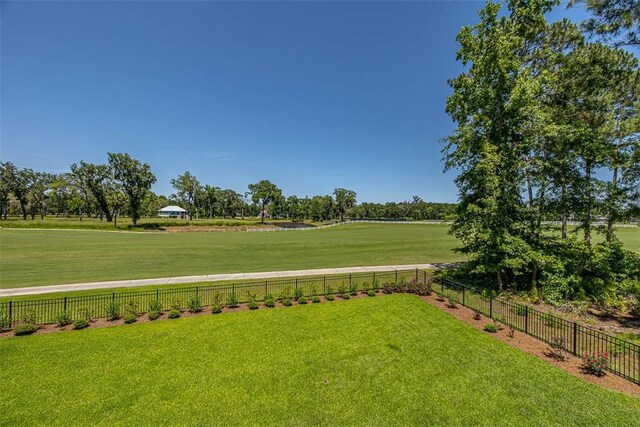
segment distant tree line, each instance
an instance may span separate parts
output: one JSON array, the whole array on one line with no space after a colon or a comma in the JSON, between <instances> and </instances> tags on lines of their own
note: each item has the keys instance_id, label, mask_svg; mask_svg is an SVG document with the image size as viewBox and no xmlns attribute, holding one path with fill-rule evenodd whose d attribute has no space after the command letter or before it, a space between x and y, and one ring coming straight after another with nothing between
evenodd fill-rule
<instances>
[{"instance_id":1,"label":"distant tree line","mask_svg":"<svg viewBox=\"0 0 640 427\"><path fill-rule=\"evenodd\" d=\"M466 70L449 82L453 92L447 99L446 110L458 127L446 139L445 157L446 169L456 170L459 200L452 232L462 243L458 250L470 257L468 272L490 279L500 289L507 287L529 290L556 298L608 298L623 293L640 295L640 257L624 249L616 237L614 222L638 218L640 210L640 74L638 60L629 49L621 49L621 45L637 46L640 23L640 6L637 1L583 0L593 17L581 25L565 20L549 23L545 17L559 1L551 0L508 0L506 12L500 3L488 2L481 12L479 24L462 28L457 37L460 46L457 56ZM560 233L548 233L543 220L558 218L561 222ZM604 243L594 244L595 233L603 234ZM573 218L580 224L576 229L568 228L568 221Z\"/></svg>"},{"instance_id":2,"label":"distant tree line","mask_svg":"<svg viewBox=\"0 0 640 427\"><path fill-rule=\"evenodd\" d=\"M415 195L411 201L380 203L357 203L355 191L337 187L332 194L300 197L295 195L285 196L279 187L267 180L248 185L246 193L202 183L198 178L187 170L170 181L175 192L169 196L157 195L151 189L151 185L157 181L150 166L122 153L108 153L108 161L103 164L95 164L82 161L70 165L70 172L55 174L19 167L10 162L0 162L0 217L19 216L24 219L50 216L76 216L81 222L83 218L93 217L117 224L118 217L129 216L135 224L142 217L156 217L159 209L169 205L179 205L187 210L189 219L235 218L258 217L264 222L265 218L287 218L293 221L309 220L318 221L354 219L433 220L452 220L456 204L426 202Z\"/></svg>"}]
</instances>

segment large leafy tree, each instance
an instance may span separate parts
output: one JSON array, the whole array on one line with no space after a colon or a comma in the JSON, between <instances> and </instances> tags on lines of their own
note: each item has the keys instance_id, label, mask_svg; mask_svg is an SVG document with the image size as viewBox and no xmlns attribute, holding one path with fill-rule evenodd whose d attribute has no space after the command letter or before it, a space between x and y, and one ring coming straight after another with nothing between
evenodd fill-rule
<instances>
[{"instance_id":1,"label":"large leafy tree","mask_svg":"<svg viewBox=\"0 0 640 427\"><path fill-rule=\"evenodd\" d=\"M523 166L532 150L531 139L526 134L540 89L536 76L523 63L530 60L527 45L534 42L537 32L531 29L545 27L544 15L555 2L540 0L527 2L512 1L507 4L511 16L500 16L501 5L490 2L480 11L480 23L462 28L457 38L460 46L457 56L467 70L449 82L454 91L447 101L446 111L458 125L453 134L446 138L445 158L446 169L458 169L461 173L455 178L461 198L451 232L463 242L459 251L470 256L473 268L479 272L495 275L500 289L508 276L520 275L537 256L527 239L528 235L524 223L528 214L522 199L522 188L527 179L526 170Z\"/></svg>"},{"instance_id":2,"label":"large leafy tree","mask_svg":"<svg viewBox=\"0 0 640 427\"><path fill-rule=\"evenodd\" d=\"M141 214L142 203L149 192L152 184L156 182L156 178L149 165L132 158L128 153L108 153L109 165L112 169L114 178L127 197L128 202L129 212L134 226L136 226Z\"/></svg>"},{"instance_id":3,"label":"large leafy tree","mask_svg":"<svg viewBox=\"0 0 640 427\"><path fill-rule=\"evenodd\" d=\"M340 218L341 223L344 219L344 215L347 211L355 206L356 202L356 193L355 191L342 188L336 188L333 193L335 198L335 206Z\"/></svg>"},{"instance_id":4,"label":"large leafy tree","mask_svg":"<svg viewBox=\"0 0 640 427\"><path fill-rule=\"evenodd\" d=\"M274 184L267 180L262 180L257 183L248 185L249 192L251 193L251 197L254 204L260 205L261 209L260 214L262 224L264 221L265 211L265 207L275 199L282 196L282 191Z\"/></svg>"},{"instance_id":5,"label":"large leafy tree","mask_svg":"<svg viewBox=\"0 0 640 427\"><path fill-rule=\"evenodd\" d=\"M191 221L194 210L198 210L196 203L197 197L201 190L201 185L197 178L188 171L187 171L180 175L176 178L171 180L171 184L176 191L177 197L181 199L188 209L189 219Z\"/></svg>"},{"instance_id":6,"label":"large leafy tree","mask_svg":"<svg viewBox=\"0 0 640 427\"><path fill-rule=\"evenodd\" d=\"M113 185L112 178L113 172L108 165L98 165L81 161L77 164L75 163L70 166L71 172L79 186L92 194L100 210L105 216L107 222L111 222L113 218L109 205L108 199L108 195L113 189Z\"/></svg>"}]
</instances>

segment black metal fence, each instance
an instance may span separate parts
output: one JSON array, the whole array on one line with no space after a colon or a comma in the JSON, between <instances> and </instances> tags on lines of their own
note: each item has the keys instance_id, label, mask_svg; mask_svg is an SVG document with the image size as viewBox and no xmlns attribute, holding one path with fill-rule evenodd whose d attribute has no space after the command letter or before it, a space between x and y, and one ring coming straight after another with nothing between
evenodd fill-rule
<instances>
[{"instance_id":1,"label":"black metal fence","mask_svg":"<svg viewBox=\"0 0 640 427\"><path fill-rule=\"evenodd\" d=\"M253 280L240 283L220 284L162 289L158 288L152 290L112 292L92 295L42 299L35 299L0 302L0 316L7 316L12 326L21 322L28 316L35 316L37 324L52 324L60 313L68 312L73 319L80 317L85 310L89 309L94 318L106 317L108 308L114 301L121 307L130 303L136 305L141 313L148 311L149 304L158 300L165 310L172 306L176 306L182 309L188 308L188 301L197 296L200 297L202 306L211 306L215 296L221 298L224 305L228 302L233 293L240 303L247 302L250 294L254 294L257 301L263 301L266 294L271 294L276 297L286 290L293 293L295 289L302 289L305 296L322 295L330 291L337 293L341 287L348 290L353 284L358 291L362 291L367 286L379 289L384 282L395 282L412 279L423 280L431 280L427 272L416 269L381 272L359 273L343 275L331 275L308 277L265 280Z\"/></svg>"},{"instance_id":2,"label":"black metal fence","mask_svg":"<svg viewBox=\"0 0 640 427\"><path fill-rule=\"evenodd\" d=\"M635 344L608 334L556 316L536 310L528 306L501 298L497 298L469 286L446 279L440 281L440 290L446 297L452 297L463 305L499 322L547 343L556 345L561 344L567 352L580 357L598 352L609 354L608 370L635 383L640 384L640 345Z\"/></svg>"},{"instance_id":3,"label":"black metal fence","mask_svg":"<svg viewBox=\"0 0 640 427\"><path fill-rule=\"evenodd\" d=\"M434 281L429 272L416 269L381 272L362 273L268 280L255 280L236 283L149 290L145 291L115 292L82 296L0 302L0 317L7 316L12 327L30 316L35 316L37 324L52 324L60 313L68 312L73 319L83 316L83 311L89 309L94 318L106 317L108 307L115 301L120 307L132 303L142 312L147 312L150 303L157 301L166 309L174 305L184 309L188 308L188 301L198 295L203 306L211 306L215 298L220 298L225 305L234 294L240 303L247 302L252 294L261 302L270 294L276 296L284 292L292 293L299 288L305 296L321 295L331 292L349 291L352 286L359 292L367 288L380 289L385 282L396 283L414 279L422 283ZM566 351L580 357L586 353L607 352L610 356L608 370L640 385L640 346L594 329L534 309L528 306L487 294L467 285L444 279L438 285L445 296L454 298L463 305L524 333L548 343L557 343L561 337Z\"/></svg>"}]
</instances>

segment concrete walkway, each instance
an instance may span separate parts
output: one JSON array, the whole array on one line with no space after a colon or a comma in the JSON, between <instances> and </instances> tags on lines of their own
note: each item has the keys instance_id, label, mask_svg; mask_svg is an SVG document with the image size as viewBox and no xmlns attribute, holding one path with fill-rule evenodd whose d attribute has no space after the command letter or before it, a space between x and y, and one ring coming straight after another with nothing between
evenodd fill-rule
<instances>
[{"instance_id":1,"label":"concrete walkway","mask_svg":"<svg viewBox=\"0 0 640 427\"><path fill-rule=\"evenodd\" d=\"M135 287L153 285L160 286L164 285L188 283L225 281L290 277L315 276L356 273L371 272L381 272L398 270L427 269L448 267L454 264L421 264L350 267L283 271L244 273L218 274L191 276L114 281L84 283L5 289L0 289L0 297L6 297L86 290Z\"/></svg>"}]
</instances>

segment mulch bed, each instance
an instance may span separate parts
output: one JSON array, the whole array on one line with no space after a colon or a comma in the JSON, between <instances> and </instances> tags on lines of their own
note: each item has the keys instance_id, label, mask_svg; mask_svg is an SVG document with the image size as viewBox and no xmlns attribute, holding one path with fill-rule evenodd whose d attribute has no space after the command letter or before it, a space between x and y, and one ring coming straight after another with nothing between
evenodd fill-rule
<instances>
[{"instance_id":1,"label":"mulch bed","mask_svg":"<svg viewBox=\"0 0 640 427\"><path fill-rule=\"evenodd\" d=\"M549 345L517 330L510 338L509 328L505 327L496 333L489 333L484 331L484 325L494 322L483 315L480 320L475 320L473 310L460 305L455 308L450 308L447 302L433 295L420 297L424 301L477 329L505 343L530 354L579 378L609 389L640 397L640 386L611 373L599 377L583 372L583 360L567 353L564 360L559 360L551 355L552 350ZM101 318L91 322L89 328L95 328L119 326L125 325L123 318L113 321ZM33 335L72 331L72 324L61 328L54 325L42 325ZM211 307L204 307L202 311L195 313L185 311L180 314L183 318L212 315ZM222 313L250 310L246 304L241 304L238 308L232 308L224 307ZM0 338L13 337L13 331L0 332ZM145 314L138 318L136 323L145 323L150 321ZM360 293L356 296L351 296L351 299L370 298L365 294ZM164 311L158 320L167 320L168 311ZM260 302L260 309L269 309ZM336 296L334 303L339 301L343 298ZM275 307L284 307L279 301ZM320 297L322 302L328 301L324 297ZM314 304L309 300L308 304Z\"/></svg>"},{"instance_id":2,"label":"mulch bed","mask_svg":"<svg viewBox=\"0 0 640 427\"><path fill-rule=\"evenodd\" d=\"M488 323L493 323L492 319L482 316L480 320L475 320L473 310L459 305L454 309L449 307L448 302L438 299L434 293L430 296L421 297L424 301L477 329L507 344L530 354L579 378L609 389L640 397L640 385L637 385L614 374L608 373L600 377L584 372L582 359L566 353L564 362L552 356L552 350L549 345L519 331L514 332L513 339L509 335L509 328L505 327L496 333L489 333L484 331L484 326Z\"/></svg>"}]
</instances>

